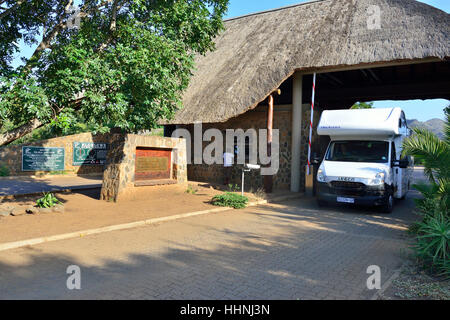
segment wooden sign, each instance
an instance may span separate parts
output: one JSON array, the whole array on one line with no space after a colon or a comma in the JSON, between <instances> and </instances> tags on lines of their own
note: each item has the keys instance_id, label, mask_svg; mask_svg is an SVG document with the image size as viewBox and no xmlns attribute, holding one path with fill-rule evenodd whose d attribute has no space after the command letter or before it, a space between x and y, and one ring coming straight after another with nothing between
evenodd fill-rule
<instances>
[{"instance_id":1,"label":"wooden sign","mask_svg":"<svg viewBox=\"0 0 450 320\"><path fill-rule=\"evenodd\" d=\"M171 163L172 151L168 150L152 149L139 148L136 150L135 173L135 181L149 180L171 179Z\"/></svg>"}]
</instances>

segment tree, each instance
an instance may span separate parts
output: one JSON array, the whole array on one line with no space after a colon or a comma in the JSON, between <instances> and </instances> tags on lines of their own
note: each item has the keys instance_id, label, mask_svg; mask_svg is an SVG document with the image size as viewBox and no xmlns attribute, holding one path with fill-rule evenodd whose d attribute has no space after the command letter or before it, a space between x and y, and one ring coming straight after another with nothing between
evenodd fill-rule
<instances>
[{"instance_id":1,"label":"tree","mask_svg":"<svg viewBox=\"0 0 450 320\"><path fill-rule=\"evenodd\" d=\"M372 102L358 102L352 106L351 109L371 109L373 108L373 104L375 104Z\"/></svg>"},{"instance_id":2,"label":"tree","mask_svg":"<svg viewBox=\"0 0 450 320\"><path fill-rule=\"evenodd\" d=\"M229 0L79 0L79 12L74 11L74 0L0 0L0 120L0 131L6 119L14 127L0 134L0 146L7 144L50 122L61 127L70 127L80 118L95 125L98 130L115 127L131 132L154 128L160 119L170 119L181 104L181 94L187 86L194 67L194 56L215 49L213 40L223 27L222 18L227 9ZM14 56L19 50L17 44L21 40L37 48L29 59L24 60L24 65L14 69L11 64Z\"/></svg>"},{"instance_id":3,"label":"tree","mask_svg":"<svg viewBox=\"0 0 450 320\"><path fill-rule=\"evenodd\" d=\"M430 184L421 184L413 186L424 195L422 199L415 199L416 204L423 217L423 221L414 224L412 229L417 235L416 243L414 247L414 252L421 263L426 267L438 272L439 274L450 278L450 217L449 213L450 199L450 106L445 109L446 116L445 133L444 140L439 139L436 135L426 129L418 128L413 129L414 134L403 142L404 153L411 155L420 160L425 165L425 173L427 176Z\"/></svg>"}]
</instances>

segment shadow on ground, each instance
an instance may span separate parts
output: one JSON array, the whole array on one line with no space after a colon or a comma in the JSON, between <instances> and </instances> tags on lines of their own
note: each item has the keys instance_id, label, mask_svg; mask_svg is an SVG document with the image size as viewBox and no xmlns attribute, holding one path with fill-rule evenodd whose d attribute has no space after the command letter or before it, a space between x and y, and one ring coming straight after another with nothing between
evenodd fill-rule
<instances>
[{"instance_id":1,"label":"shadow on ground","mask_svg":"<svg viewBox=\"0 0 450 320\"><path fill-rule=\"evenodd\" d=\"M376 264L382 268L384 281L402 264L406 244L404 230L415 217L411 212L412 200L408 199L391 215L382 215L347 207L318 210L313 200L290 202L273 207L267 206L249 209L239 218L227 223L221 223L223 217L215 215L161 225L153 229L138 229L61 242L46 246L32 247L0 254L0 299L30 298L35 299L255 299L368 299L375 293L366 289L367 267ZM66 287L66 268L71 265L79 265L82 271L82 291L69 291ZM197 232L176 233L181 223ZM71 249L69 254L61 249L62 244ZM148 231L154 232L154 237L149 240ZM19 259L21 263L14 263L10 260ZM205 220L211 223L206 229ZM112 252L105 252L108 246Z\"/></svg>"}]
</instances>

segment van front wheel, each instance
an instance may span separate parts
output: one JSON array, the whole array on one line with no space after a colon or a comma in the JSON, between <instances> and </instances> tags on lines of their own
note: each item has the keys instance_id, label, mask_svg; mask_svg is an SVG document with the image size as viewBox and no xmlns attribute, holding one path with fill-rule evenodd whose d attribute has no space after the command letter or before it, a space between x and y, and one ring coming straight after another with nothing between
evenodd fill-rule
<instances>
[{"instance_id":1,"label":"van front wheel","mask_svg":"<svg viewBox=\"0 0 450 320\"><path fill-rule=\"evenodd\" d=\"M387 198L386 202L382 207L382 212L387 213L389 214L393 212L394 204L394 199L393 194L389 194L388 198Z\"/></svg>"},{"instance_id":2,"label":"van front wheel","mask_svg":"<svg viewBox=\"0 0 450 320\"><path fill-rule=\"evenodd\" d=\"M323 208L321 207L325 207L329 204L325 201L321 200L317 200L318 207Z\"/></svg>"}]
</instances>

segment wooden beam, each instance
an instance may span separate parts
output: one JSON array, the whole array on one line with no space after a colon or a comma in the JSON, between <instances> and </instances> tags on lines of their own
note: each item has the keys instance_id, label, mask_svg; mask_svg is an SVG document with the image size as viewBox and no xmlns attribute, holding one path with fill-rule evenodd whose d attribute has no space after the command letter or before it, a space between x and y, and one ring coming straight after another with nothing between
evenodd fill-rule
<instances>
[{"instance_id":1,"label":"wooden beam","mask_svg":"<svg viewBox=\"0 0 450 320\"><path fill-rule=\"evenodd\" d=\"M273 125L274 105L274 101L273 94L270 94L268 98L269 105L268 107L267 128L268 132L267 137L267 153L270 158L271 156L271 151L273 139ZM264 176L264 182L265 192L268 193L272 193L273 191L273 176ZM277 92L279 94L281 94L281 90L277 89L277 90L273 92Z\"/></svg>"}]
</instances>

